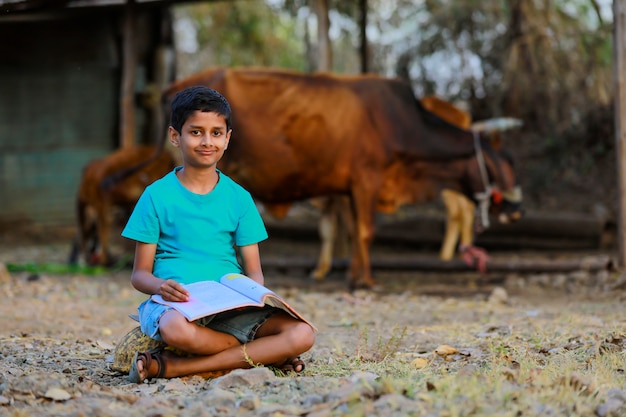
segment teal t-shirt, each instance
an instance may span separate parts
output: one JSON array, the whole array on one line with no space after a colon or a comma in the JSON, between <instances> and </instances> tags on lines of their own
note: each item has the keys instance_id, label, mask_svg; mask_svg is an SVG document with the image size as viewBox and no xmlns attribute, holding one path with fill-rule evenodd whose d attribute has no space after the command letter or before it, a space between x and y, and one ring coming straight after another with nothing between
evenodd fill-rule
<instances>
[{"instance_id":1,"label":"teal t-shirt","mask_svg":"<svg viewBox=\"0 0 626 417\"><path fill-rule=\"evenodd\" d=\"M156 277L164 279L173 279L185 284L207 280L217 280L226 273L243 273L242 267L238 263L235 246L243 246L258 243L268 237L263 221L249 192L218 170L219 180L211 193L203 195L192 193L180 183L175 173L181 166L146 188L139 200L122 234L126 238L149 244L157 244L153 273Z\"/></svg>"}]
</instances>

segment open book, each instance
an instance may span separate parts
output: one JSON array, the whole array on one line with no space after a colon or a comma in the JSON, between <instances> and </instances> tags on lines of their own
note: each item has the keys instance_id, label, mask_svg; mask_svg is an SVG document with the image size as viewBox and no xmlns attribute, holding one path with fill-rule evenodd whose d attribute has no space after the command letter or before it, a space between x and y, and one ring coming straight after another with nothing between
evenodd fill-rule
<instances>
[{"instance_id":1,"label":"open book","mask_svg":"<svg viewBox=\"0 0 626 417\"><path fill-rule=\"evenodd\" d=\"M261 307L268 305L283 309L294 317L303 321L315 328L310 322L303 317L284 300L274 292L253 280L241 274L231 273L221 277L219 281L206 281L183 285L190 292L190 299L185 302L172 302L164 300L160 295L151 295L153 301L172 307L179 311L190 321L194 321L200 318L233 309L249 306L256 306Z\"/></svg>"}]
</instances>

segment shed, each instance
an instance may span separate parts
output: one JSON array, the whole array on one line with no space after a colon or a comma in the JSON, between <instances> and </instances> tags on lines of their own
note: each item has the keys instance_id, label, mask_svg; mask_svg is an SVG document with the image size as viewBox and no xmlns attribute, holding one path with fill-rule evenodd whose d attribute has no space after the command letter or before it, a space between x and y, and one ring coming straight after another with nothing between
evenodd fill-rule
<instances>
[{"instance_id":1,"label":"shed","mask_svg":"<svg viewBox=\"0 0 626 417\"><path fill-rule=\"evenodd\" d=\"M163 117L159 96L161 88L174 79L174 50L170 9L172 0L0 0L0 152L0 232L21 225L70 225L75 221L74 202L83 166L90 160L107 154L125 144L154 142L163 138Z\"/></svg>"}]
</instances>

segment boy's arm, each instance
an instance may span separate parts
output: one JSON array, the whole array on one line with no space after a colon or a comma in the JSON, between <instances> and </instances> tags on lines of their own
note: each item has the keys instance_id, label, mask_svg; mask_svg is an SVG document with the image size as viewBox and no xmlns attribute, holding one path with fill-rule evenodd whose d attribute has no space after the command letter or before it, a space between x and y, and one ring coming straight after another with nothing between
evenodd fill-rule
<instances>
[{"instance_id":1,"label":"boy's arm","mask_svg":"<svg viewBox=\"0 0 626 417\"><path fill-rule=\"evenodd\" d=\"M258 244L251 244L253 245L240 246L240 252L243 263L244 274L255 281L264 286L264 278L262 270L259 249Z\"/></svg>"},{"instance_id":2,"label":"boy's arm","mask_svg":"<svg viewBox=\"0 0 626 417\"><path fill-rule=\"evenodd\" d=\"M188 301L189 297L188 291L180 284L174 280L167 280L156 277L152 273L156 249L156 244L148 244L137 241L136 246L133 271L131 275L131 283L135 289L144 293L152 295L157 294L162 296L164 300L180 302Z\"/></svg>"}]
</instances>

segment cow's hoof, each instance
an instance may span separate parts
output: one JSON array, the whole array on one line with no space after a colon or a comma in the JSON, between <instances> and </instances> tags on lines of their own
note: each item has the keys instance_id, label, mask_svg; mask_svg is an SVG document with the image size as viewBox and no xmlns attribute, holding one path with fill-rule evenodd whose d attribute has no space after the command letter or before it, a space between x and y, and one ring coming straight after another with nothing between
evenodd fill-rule
<instances>
[{"instance_id":1,"label":"cow's hoof","mask_svg":"<svg viewBox=\"0 0 626 417\"><path fill-rule=\"evenodd\" d=\"M102 259L100 255L94 253L90 255L89 255L86 262L88 266L94 267L92 266L98 266L102 265Z\"/></svg>"},{"instance_id":2,"label":"cow's hoof","mask_svg":"<svg viewBox=\"0 0 626 417\"><path fill-rule=\"evenodd\" d=\"M325 271L315 270L309 274L309 278L315 282L319 282L324 281L328 273L328 271L324 272Z\"/></svg>"}]
</instances>

